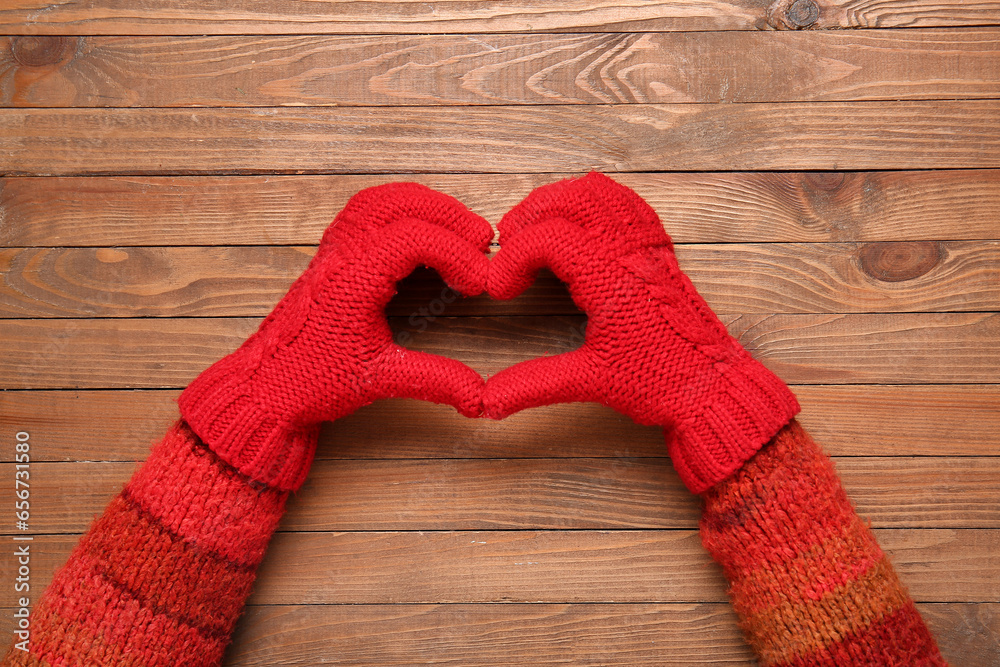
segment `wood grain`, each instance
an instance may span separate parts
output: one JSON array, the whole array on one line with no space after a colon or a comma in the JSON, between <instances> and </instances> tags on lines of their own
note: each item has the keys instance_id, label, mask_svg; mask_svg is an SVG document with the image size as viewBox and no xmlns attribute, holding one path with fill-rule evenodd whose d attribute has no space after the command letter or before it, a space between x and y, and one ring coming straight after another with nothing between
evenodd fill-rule
<instances>
[{"instance_id":1,"label":"wood grain","mask_svg":"<svg viewBox=\"0 0 1000 667\"><path fill-rule=\"evenodd\" d=\"M575 605L513 604L483 606L463 605L412 605L254 606L243 617L227 666L294 665L304 656L334 652L339 659L367 664L450 661L466 664L547 664L599 662L614 665L687 665L754 664L727 604L688 604ZM962 656L965 667L993 667L994 654L989 639L1000 639L1000 605L994 604L918 604L945 657ZM277 637L292 651L274 659L272 647Z\"/></svg>"},{"instance_id":2,"label":"wood grain","mask_svg":"<svg viewBox=\"0 0 1000 667\"><path fill-rule=\"evenodd\" d=\"M687 604L560 605L511 603L498 605L411 605L253 606L244 618L226 665L291 665L306 655L335 654L339 660L361 664L405 664L446 663L486 665L535 664L669 665L750 664L752 657L737 629L735 615L724 606L713 603ZM269 659L271 643L278 637L290 645L290 653Z\"/></svg>"},{"instance_id":3,"label":"wood grain","mask_svg":"<svg viewBox=\"0 0 1000 667\"><path fill-rule=\"evenodd\" d=\"M0 244L11 246L315 245L334 216L357 190L391 181L416 181L450 194L493 223L536 187L560 179L554 174L495 175L486 180L474 175L410 174L393 176L344 175L203 177L42 177L0 179ZM639 192L656 210L672 238L678 242L744 242L917 241L994 239L997 235L996 210L1000 209L1000 169L853 173L707 173L617 174L615 179Z\"/></svg>"},{"instance_id":4,"label":"wood grain","mask_svg":"<svg viewBox=\"0 0 1000 667\"><path fill-rule=\"evenodd\" d=\"M722 318L732 334L751 352L787 382L795 384L994 383L1000 366L1000 315L989 313L921 313L824 315L804 314L731 316ZM185 386L202 370L233 350L255 330L259 318L122 319L0 320L0 374L3 389L102 388L173 388ZM401 317L389 320L397 332L411 333L407 347L459 359L486 376L522 360L572 350L578 343L582 318L566 316L440 319L413 327Z\"/></svg>"},{"instance_id":5,"label":"wood grain","mask_svg":"<svg viewBox=\"0 0 1000 667\"><path fill-rule=\"evenodd\" d=\"M991 310L1000 306L1000 242L981 241L962 243L924 242L889 242L858 244L709 244L677 247L679 265L716 313L835 313Z\"/></svg>"},{"instance_id":6,"label":"wood grain","mask_svg":"<svg viewBox=\"0 0 1000 667\"><path fill-rule=\"evenodd\" d=\"M681 266L716 313L803 313L973 311L994 309L1000 304L1000 241L862 243L858 244L711 244L676 247ZM266 316L305 267L316 249L299 247L135 247L127 248L0 249L0 317L101 317ZM484 297L461 299L430 269L421 269L399 284L399 292L386 309L388 315L405 316L446 312L449 316L527 314L579 314L562 283L546 271L529 291L514 301L500 302Z\"/></svg>"},{"instance_id":7,"label":"wood grain","mask_svg":"<svg viewBox=\"0 0 1000 667\"><path fill-rule=\"evenodd\" d=\"M295 495L281 524L284 530L299 531L510 530L698 529L699 500L684 488L666 459L634 459L620 457L593 459L458 459L371 461L317 461L304 488ZM864 458L837 459L838 471L859 512L877 527L926 528L1000 528L1000 457ZM31 469L32 532L46 534L83 532L130 477L136 464L103 462L37 463ZM0 464L0 472L13 479L13 464ZM12 507L15 500L13 488L0 492Z\"/></svg>"},{"instance_id":8,"label":"wood grain","mask_svg":"<svg viewBox=\"0 0 1000 667\"><path fill-rule=\"evenodd\" d=\"M242 620L226 666L295 665L308 655L335 653L339 659L367 664L450 661L466 664L587 664L595 660L607 665L685 665L754 664L727 604L705 603L698 604L558 605L535 604L471 605L410 605L252 606ZM996 654L989 640L1000 639L1000 604L923 603L918 605L945 657L962 656L965 667L993 667ZM276 659L272 656L275 639L290 648Z\"/></svg>"},{"instance_id":9,"label":"wood grain","mask_svg":"<svg viewBox=\"0 0 1000 667\"><path fill-rule=\"evenodd\" d=\"M499 605L262 605L249 607L240 620L232 647L227 654L226 667L298 666L318 655L336 654L343 662L385 665L417 661L425 663L440 661L489 665L513 662L537 664L583 663L596 658L609 665L694 665L751 664L751 654L737 627L735 616L727 603L616 604L507 604ZM1000 635L1000 605L993 603L922 603L917 605L947 659L961 655L964 667L993 667L996 655L993 647ZM0 644L7 644L12 633L11 620L14 609L0 609Z\"/></svg>"},{"instance_id":10,"label":"wood grain","mask_svg":"<svg viewBox=\"0 0 1000 667\"><path fill-rule=\"evenodd\" d=\"M410 659L428 661L451 660L465 664L490 664L518 662L529 664L585 664L595 659L606 665L689 665L754 664L727 605L703 603L691 605L675 604L583 605L510 604L483 606L460 605L328 606L251 606L237 633L237 650L230 652L227 666L291 664L309 649L322 653L332 648L340 658L368 664L389 664ZM961 655L965 667L994 667L996 640L1000 639L1000 604L923 603L917 605L947 659ZM278 663L268 657L274 635L283 634L294 653L283 655Z\"/></svg>"},{"instance_id":11,"label":"wood grain","mask_svg":"<svg viewBox=\"0 0 1000 667\"><path fill-rule=\"evenodd\" d=\"M937 386L800 386L793 387L803 409L798 418L816 440L832 455L913 455L992 456L1000 452L1000 428L993 435L985 433L1000 426L1000 388L995 385Z\"/></svg>"},{"instance_id":12,"label":"wood grain","mask_svg":"<svg viewBox=\"0 0 1000 667\"><path fill-rule=\"evenodd\" d=\"M314 36L84 37L32 36L0 37L0 107L346 106L739 102L996 98L1000 93L1000 30L988 28L963 30L876 30L861 32L750 32L508 35L374 36Z\"/></svg>"},{"instance_id":13,"label":"wood grain","mask_svg":"<svg viewBox=\"0 0 1000 667\"><path fill-rule=\"evenodd\" d=\"M0 109L0 175L43 175L273 173L472 172L487 173L608 171L936 169L1000 167L1000 100L961 100L951 101L786 103L778 104L694 104L554 106L317 108L217 109Z\"/></svg>"},{"instance_id":14,"label":"wood grain","mask_svg":"<svg viewBox=\"0 0 1000 667\"><path fill-rule=\"evenodd\" d=\"M301 6L276 0L256 1L209 0L200 4L198 12L180 12L167 0L140 0L123 3L113 0L66 0L54 6L42 0L22 0L15 6L0 10L0 32L28 34L291 34L314 33L456 33L594 31L665 31L818 28L849 28L994 25L1000 22L1000 6L997 2L956 0L824 0L797 11L790 2L755 2L751 0L654 0L643 2L635 0L524 0L487 6L473 0L454 0L438 7L414 0L393 0L379 3L378 10L342 0L320 0Z\"/></svg>"},{"instance_id":15,"label":"wood grain","mask_svg":"<svg viewBox=\"0 0 1000 667\"><path fill-rule=\"evenodd\" d=\"M294 279L302 273L315 251L312 247L260 247L142 248L124 248L0 250L0 270L5 276L4 284L0 286L0 314L25 317L112 317L131 316L147 317L267 315L286 292Z\"/></svg>"},{"instance_id":16,"label":"wood grain","mask_svg":"<svg viewBox=\"0 0 1000 667\"><path fill-rule=\"evenodd\" d=\"M501 422L467 419L448 407L404 399L379 401L323 428L317 454L317 460L416 459L459 458L470 459L661 457L665 452L661 429L635 425L630 419L598 404L569 404L539 408L514 415ZM994 456L1000 449L1000 386L996 385L840 385L798 385L793 387L803 409L798 419L829 454L836 456ZM0 429L9 434L25 429L40 445L31 452L35 461L141 461L178 415L175 390L0 391ZM0 451L0 462L13 462L10 449Z\"/></svg>"},{"instance_id":17,"label":"wood grain","mask_svg":"<svg viewBox=\"0 0 1000 667\"><path fill-rule=\"evenodd\" d=\"M723 577L702 547L697 533L682 531L499 531L443 533L344 533L280 534L260 571L259 588L251 599L258 603L277 603L301 596L300 602L333 603L348 599L360 602L477 601L609 601L724 601ZM1000 561L996 530L891 530L877 530L877 537L892 559L915 601L992 601L998 598L997 571ZM421 553L435 553L432 564Z\"/></svg>"},{"instance_id":18,"label":"wood grain","mask_svg":"<svg viewBox=\"0 0 1000 667\"><path fill-rule=\"evenodd\" d=\"M496 531L340 533L276 533L261 568L250 605L293 604L367 604L536 602L553 603L590 602L616 603L725 602L725 579L703 548L696 531L584 531ZM1000 595L1000 532L993 529L877 529L875 533L916 602L994 602ZM32 585L42 589L79 539L78 535L37 536L33 543ZM0 577L7 581L15 560L12 551L0 553ZM0 607L12 607L13 587L0 589Z\"/></svg>"},{"instance_id":19,"label":"wood grain","mask_svg":"<svg viewBox=\"0 0 1000 667\"><path fill-rule=\"evenodd\" d=\"M885 314L826 316L801 315L745 316L729 323L730 332L749 350L787 382L809 384L870 383L995 382L1000 363L1000 317L992 313L978 314ZM938 361L938 354L947 357L947 361ZM798 346L806 340L811 342L806 346Z\"/></svg>"},{"instance_id":20,"label":"wood grain","mask_svg":"<svg viewBox=\"0 0 1000 667\"><path fill-rule=\"evenodd\" d=\"M754 664L728 607L714 603L687 604L588 604L558 605L514 603L488 606L458 605L337 605L318 607L292 605L251 607L243 618L227 665L292 665L303 656L331 652L343 660L371 664L448 661L464 664L590 664L595 660L604 665L685 665ZM947 659L954 654L969 658L965 666L992 667L994 654L987 638L1000 638L1000 604L927 604L918 605ZM273 661L271 647L278 636L294 651ZM979 651L967 645L972 632Z\"/></svg>"},{"instance_id":21,"label":"wood grain","mask_svg":"<svg viewBox=\"0 0 1000 667\"><path fill-rule=\"evenodd\" d=\"M40 445L31 452L33 461L138 461L146 458L153 443L161 440L168 427L179 417L176 401L178 390L157 390L147 391L125 390L55 391L0 391L0 432L6 438L19 431L27 431ZM14 462L13 452L2 451L0 462Z\"/></svg>"},{"instance_id":22,"label":"wood grain","mask_svg":"<svg viewBox=\"0 0 1000 667\"><path fill-rule=\"evenodd\" d=\"M976 605L934 604L917 604L918 609L935 638L943 655L951 663L955 665L959 659L965 664L985 667L996 662L1000 645L1000 607L993 604Z\"/></svg>"},{"instance_id":23,"label":"wood grain","mask_svg":"<svg viewBox=\"0 0 1000 667\"><path fill-rule=\"evenodd\" d=\"M87 319L63 320L60 327L45 326L45 320L8 320L0 323L0 345L5 353L0 366L17 374L18 380L4 388L111 388L142 387L149 388L182 387L216 360L236 349L259 325L260 319L236 318L232 319L177 319L162 322L148 319L113 320Z\"/></svg>"}]
</instances>

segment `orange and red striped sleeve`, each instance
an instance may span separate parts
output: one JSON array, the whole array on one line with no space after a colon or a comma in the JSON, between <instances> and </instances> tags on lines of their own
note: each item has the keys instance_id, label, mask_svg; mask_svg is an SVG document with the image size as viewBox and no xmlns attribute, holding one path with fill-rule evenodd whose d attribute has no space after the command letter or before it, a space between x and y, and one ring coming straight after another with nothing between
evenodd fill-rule
<instances>
[{"instance_id":1,"label":"orange and red striped sleeve","mask_svg":"<svg viewBox=\"0 0 1000 667\"><path fill-rule=\"evenodd\" d=\"M704 508L700 526L703 544L721 565L730 584L729 594L745 635L763 667L839 667L878 666L937 667L946 665L921 617L867 524L857 515L829 459L794 419L733 475L703 494Z\"/></svg>"},{"instance_id":2,"label":"orange and red striped sleeve","mask_svg":"<svg viewBox=\"0 0 1000 667\"><path fill-rule=\"evenodd\" d=\"M206 448L182 420L171 428L146 461L85 534L31 613L31 633L27 652L12 646L1 665L40 667L71 665L130 665L146 667L175 667L179 665L219 665L270 539L283 512L288 494L249 480Z\"/></svg>"}]
</instances>

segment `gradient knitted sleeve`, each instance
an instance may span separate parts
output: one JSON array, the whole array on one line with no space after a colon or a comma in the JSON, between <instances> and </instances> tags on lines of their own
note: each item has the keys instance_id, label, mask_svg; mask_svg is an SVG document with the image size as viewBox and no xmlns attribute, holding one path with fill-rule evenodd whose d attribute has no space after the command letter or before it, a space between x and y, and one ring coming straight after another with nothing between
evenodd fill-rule
<instances>
[{"instance_id":1,"label":"gradient knitted sleeve","mask_svg":"<svg viewBox=\"0 0 1000 667\"><path fill-rule=\"evenodd\" d=\"M828 458L794 419L736 473L702 494L704 509L700 527L704 546L721 565L730 584L729 594L744 633L763 667L941 666L946 665L913 603L866 523L856 514Z\"/></svg>"},{"instance_id":2,"label":"gradient knitted sleeve","mask_svg":"<svg viewBox=\"0 0 1000 667\"><path fill-rule=\"evenodd\" d=\"M46 666L122 666L163 667L219 665L270 538L283 512L287 494L248 480L205 447L182 420L170 429L145 462L86 533L32 611L29 651L11 648L1 665Z\"/></svg>"}]
</instances>

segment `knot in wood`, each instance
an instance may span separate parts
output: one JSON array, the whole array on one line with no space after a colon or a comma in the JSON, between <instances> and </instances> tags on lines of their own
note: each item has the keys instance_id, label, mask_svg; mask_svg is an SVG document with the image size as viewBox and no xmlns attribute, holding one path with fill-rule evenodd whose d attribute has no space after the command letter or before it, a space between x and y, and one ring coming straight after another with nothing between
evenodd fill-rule
<instances>
[{"instance_id":1,"label":"knot in wood","mask_svg":"<svg viewBox=\"0 0 1000 667\"><path fill-rule=\"evenodd\" d=\"M868 275L883 282L900 282L916 278L927 273L939 263L942 257L941 247L937 242L929 241L917 242L878 242L865 244L860 248L859 257L862 270Z\"/></svg>"},{"instance_id":2,"label":"knot in wood","mask_svg":"<svg viewBox=\"0 0 1000 667\"><path fill-rule=\"evenodd\" d=\"M833 191L838 189L846 182L845 174L841 172L828 172L824 173L807 173L804 180L812 187L819 190L828 191Z\"/></svg>"},{"instance_id":3,"label":"knot in wood","mask_svg":"<svg viewBox=\"0 0 1000 667\"><path fill-rule=\"evenodd\" d=\"M786 12L786 18L788 23L795 28L806 28L811 26L818 21L820 12L819 7L814 0L795 0L788 8Z\"/></svg>"},{"instance_id":4,"label":"knot in wood","mask_svg":"<svg viewBox=\"0 0 1000 667\"><path fill-rule=\"evenodd\" d=\"M16 36L11 41L11 51L14 61L24 67L42 67L56 65L72 57L75 50L75 40L65 36L41 36Z\"/></svg>"}]
</instances>

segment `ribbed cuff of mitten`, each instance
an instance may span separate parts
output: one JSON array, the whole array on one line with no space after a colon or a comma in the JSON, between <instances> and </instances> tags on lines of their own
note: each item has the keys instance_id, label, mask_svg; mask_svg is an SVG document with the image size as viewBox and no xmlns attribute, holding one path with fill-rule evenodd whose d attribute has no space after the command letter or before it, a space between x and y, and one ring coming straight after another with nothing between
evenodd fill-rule
<instances>
[{"instance_id":1,"label":"ribbed cuff of mitten","mask_svg":"<svg viewBox=\"0 0 1000 667\"><path fill-rule=\"evenodd\" d=\"M668 451L680 478L693 493L700 493L710 488L736 471L800 411L799 403L786 384L747 353L741 352L735 359L716 363L715 367L722 379L721 386L709 399L701 404L698 412L679 423L666 435Z\"/></svg>"},{"instance_id":2,"label":"ribbed cuff of mitten","mask_svg":"<svg viewBox=\"0 0 1000 667\"><path fill-rule=\"evenodd\" d=\"M284 491L295 491L304 483L315 452L320 425L301 426L277 419L253 399L251 385L247 382L245 369L237 355L230 355L206 370L184 390L178 400L181 415L202 441L223 460L250 478Z\"/></svg>"}]
</instances>

